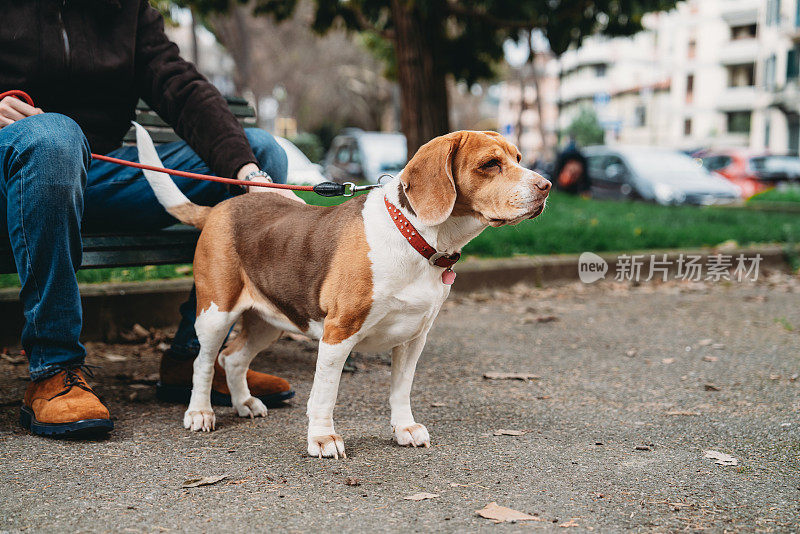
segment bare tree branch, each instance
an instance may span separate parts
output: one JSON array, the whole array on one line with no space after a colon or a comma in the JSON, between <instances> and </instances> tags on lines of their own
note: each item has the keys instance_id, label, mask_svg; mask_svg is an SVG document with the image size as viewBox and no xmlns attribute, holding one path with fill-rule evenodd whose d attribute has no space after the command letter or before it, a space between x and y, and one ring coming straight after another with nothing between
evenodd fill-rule
<instances>
[{"instance_id":1,"label":"bare tree branch","mask_svg":"<svg viewBox=\"0 0 800 534\"><path fill-rule=\"evenodd\" d=\"M351 20L357 24L360 31L367 31L375 33L388 40L394 40L394 33L391 29L379 28L371 22L361 9L352 3L347 4L349 5L343 5L341 9L345 9L352 15Z\"/></svg>"}]
</instances>

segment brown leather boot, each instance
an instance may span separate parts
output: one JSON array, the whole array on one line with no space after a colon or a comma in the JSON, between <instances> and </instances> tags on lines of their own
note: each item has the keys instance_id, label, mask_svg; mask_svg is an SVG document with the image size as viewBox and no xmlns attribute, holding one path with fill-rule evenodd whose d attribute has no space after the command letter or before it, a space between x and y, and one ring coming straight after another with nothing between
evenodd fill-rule
<instances>
[{"instance_id":1,"label":"brown leather boot","mask_svg":"<svg viewBox=\"0 0 800 534\"><path fill-rule=\"evenodd\" d=\"M165 402L188 404L190 399L192 386L193 366L194 359L175 358L168 349L162 357L160 369L160 380L157 386L157 398ZM248 369L246 376L251 395L259 399L268 407L277 407L295 395L288 381L279 377L254 371ZM228 406L232 405L229 389L227 385L225 372L217 359L214 366L215 371L212 383L211 401L213 405Z\"/></svg>"},{"instance_id":2,"label":"brown leather boot","mask_svg":"<svg viewBox=\"0 0 800 534\"><path fill-rule=\"evenodd\" d=\"M113 429L114 425L110 418L109 412L85 380L84 372L79 368L71 368L42 380L30 383L26 390L21 411L20 424L35 434L57 438L66 438L87 437L105 434Z\"/></svg>"}]
</instances>

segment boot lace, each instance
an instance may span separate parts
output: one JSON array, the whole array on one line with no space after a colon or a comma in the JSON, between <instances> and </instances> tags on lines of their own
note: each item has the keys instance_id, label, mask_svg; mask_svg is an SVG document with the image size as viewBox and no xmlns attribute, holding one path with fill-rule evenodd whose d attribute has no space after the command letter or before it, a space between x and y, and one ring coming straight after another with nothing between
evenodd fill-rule
<instances>
[{"instance_id":1,"label":"boot lace","mask_svg":"<svg viewBox=\"0 0 800 534\"><path fill-rule=\"evenodd\" d=\"M84 374L92 378L94 377L93 366L82 365L75 367L66 369L64 376L64 389L49 399L52 400L57 397L68 393L73 387L77 387L93 394L97 395L78 372L82 370Z\"/></svg>"}]
</instances>

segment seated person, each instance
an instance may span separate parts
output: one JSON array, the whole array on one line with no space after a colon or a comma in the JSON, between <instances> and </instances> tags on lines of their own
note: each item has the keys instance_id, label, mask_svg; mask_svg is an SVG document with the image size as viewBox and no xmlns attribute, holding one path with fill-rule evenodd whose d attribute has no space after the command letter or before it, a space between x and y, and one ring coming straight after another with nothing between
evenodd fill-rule
<instances>
[{"instance_id":1,"label":"seated person","mask_svg":"<svg viewBox=\"0 0 800 534\"><path fill-rule=\"evenodd\" d=\"M177 222L160 206L140 170L90 159L90 151L136 161L136 147L119 148L141 97L186 141L159 145L158 152L165 167L242 179L270 177L277 182L286 182L287 157L271 135L259 129L243 129L229 110L223 97L192 65L180 58L178 47L165 36L162 16L144 0L130 1L107 0L94 2L6 2L0 26L0 92L18 88L30 94L38 108L9 96L0 103L0 231L8 234L20 280L25 322L21 342L28 357L31 380L23 400L21 422L37 434L63 438L113 429L108 411L87 383L82 368L86 352L79 340L82 326L81 302L75 273L81 263L81 228L106 231L143 231L161 229ZM182 318L173 344L162 359L160 398L187 403L191 388L192 362L200 349L194 329L195 307L194 292L180 310ZM175 177L176 184L194 202L211 206L237 193L223 184ZM294 395L286 381L274 376L248 371L247 380L252 393L269 405ZM228 393L222 369L217 366L214 387L217 401L224 402Z\"/></svg>"}]
</instances>

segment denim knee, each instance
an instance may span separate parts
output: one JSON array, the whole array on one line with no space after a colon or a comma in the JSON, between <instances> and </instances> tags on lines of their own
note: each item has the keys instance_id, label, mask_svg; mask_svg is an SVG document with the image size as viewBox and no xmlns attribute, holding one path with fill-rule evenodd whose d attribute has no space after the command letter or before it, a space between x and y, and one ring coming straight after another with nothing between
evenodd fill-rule
<instances>
[{"instance_id":1,"label":"denim knee","mask_svg":"<svg viewBox=\"0 0 800 534\"><path fill-rule=\"evenodd\" d=\"M63 201L71 196L81 196L86 183L86 174L90 160L90 149L85 136L76 122L67 116L55 113L46 113L25 118L6 127L11 130L15 137L12 141L15 151L26 159L26 164L32 168L25 171L26 194L31 194L39 198L49 198L56 202Z\"/></svg>"},{"instance_id":2,"label":"denim knee","mask_svg":"<svg viewBox=\"0 0 800 534\"><path fill-rule=\"evenodd\" d=\"M285 152L272 135L262 129L256 128L246 128L245 132L254 154L258 161L259 167L270 175L274 182L279 183L286 183L288 172L288 159Z\"/></svg>"}]
</instances>

